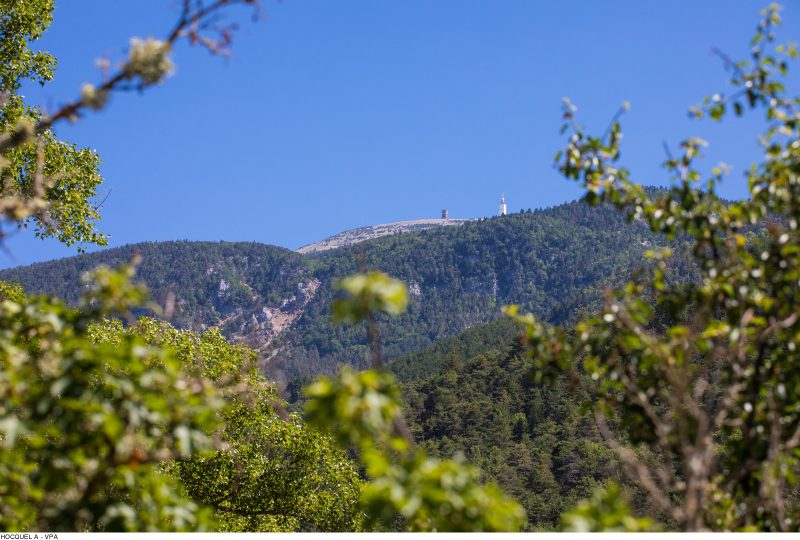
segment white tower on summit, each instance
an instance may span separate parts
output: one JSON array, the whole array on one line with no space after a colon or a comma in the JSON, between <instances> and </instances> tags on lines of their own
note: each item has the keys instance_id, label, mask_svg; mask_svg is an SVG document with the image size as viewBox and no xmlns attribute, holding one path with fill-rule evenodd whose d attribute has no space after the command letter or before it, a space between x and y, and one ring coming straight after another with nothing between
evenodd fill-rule
<instances>
[{"instance_id":1,"label":"white tower on summit","mask_svg":"<svg viewBox=\"0 0 800 540\"><path fill-rule=\"evenodd\" d=\"M499 208L499 216L503 216L507 214L507 208L505 199L504 194L502 194L500 203Z\"/></svg>"}]
</instances>

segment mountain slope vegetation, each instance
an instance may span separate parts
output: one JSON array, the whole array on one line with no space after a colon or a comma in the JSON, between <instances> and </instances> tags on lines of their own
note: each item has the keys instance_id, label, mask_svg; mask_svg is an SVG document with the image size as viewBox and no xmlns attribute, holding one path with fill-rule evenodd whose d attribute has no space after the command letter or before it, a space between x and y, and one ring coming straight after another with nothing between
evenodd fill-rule
<instances>
[{"instance_id":1,"label":"mountain slope vegetation","mask_svg":"<svg viewBox=\"0 0 800 540\"><path fill-rule=\"evenodd\" d=\"M136 276L150 288L153 301L163 309L144 313L165 316L176 326L198 330L218 325L227 337L246 343L261 351L267 373L273 378L287 381L333 371L342 363L363 367L366 362L366 343L362 327L332 324L330 310L337 280L365 267L382 270L408 283L410 294L409 310L403 316L383 321L382 341L387 358L393 359L418 351L469 328L498 319L501 305L517 303L547 322L558 323L574 320L580 310L597 305L604 289L623 280L643 261L643 252L662 241L646 229L606 207L592 208L576 202L548 209L474 221L455 226L378 238L354 245L305 256L283 248L254 243L170 242L137 244L0 272L0 279L20 282L29 293L46 293L74 303L82 290L80 274L99 265L116 266L139 253L143 259Z\"/></svg>"},{"instance_id":2,"label":"mountain slope vegetation","mask_svg":"<svg viewBox=\"0 0 800 540\"><path fill-rule=\"evenodd\" d=\"M450 356L438 374L415 380L405 385L404 392L411 433L432 456L448 456L460 454L481 469L485 481L495 482L522 504L527 514L527 528L534 530L552 530L557 527L562 513L609 482L624 485L629 492L636 493L636 487L627 483L617 455L603 442L593 419L580 405L586 396L563 383L547 385L533 383L532 364L520 347L510 346L493 350L471 357ZM653 508L636 508L641 512L653 515Z\"/></svg>"}]
</instances>

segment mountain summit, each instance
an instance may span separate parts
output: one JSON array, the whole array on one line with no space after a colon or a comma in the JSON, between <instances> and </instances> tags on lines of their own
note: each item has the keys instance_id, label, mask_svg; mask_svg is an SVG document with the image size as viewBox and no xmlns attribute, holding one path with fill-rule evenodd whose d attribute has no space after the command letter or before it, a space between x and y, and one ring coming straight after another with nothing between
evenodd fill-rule
<instances>
[{"instance_id":1,"label":"mountain summit","mask_svg":"<svg viewBox=\"0 0 800 540\"><path fill-rule=\"evenodd\" d=\"M301 247L297 251L303 254L321 252L385 236L434 228L444 226L459 225L476 219L449 219L445 217L437 219L426 219L410 220L351 229L334 235L317 242ZM445 210L442 215L447 215Z\"/></svg>"}]
</instances>

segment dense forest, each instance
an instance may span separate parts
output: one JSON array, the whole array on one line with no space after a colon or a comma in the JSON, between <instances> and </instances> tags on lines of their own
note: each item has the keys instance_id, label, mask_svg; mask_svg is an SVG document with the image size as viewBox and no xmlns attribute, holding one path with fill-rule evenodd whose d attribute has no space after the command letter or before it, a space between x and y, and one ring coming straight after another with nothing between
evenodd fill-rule
<instances>
[{"instance_id":1,"label":"dense forest","mask_svg":"<svg viewBox=\"0 0 800 540\"><path fill-rule=\"evenodd\" d=\"M2 271L0 279L21 284L31 294L46 293L75 304L82 291L80 275L98 265L115 266L127 262L135 252L143 257L136 276L150 289L152 300L162 307L172 303L170 322L179 327L198 330L219 325L225 335L259 349L270 360L265 370L271 378L288 381L334 372L339 364L365 367L366 338L362 328L333 324L329 314L336 281L364 266L386 272L409 284L410 296L408 311L400 317L384 320L383 347L389 359L417 351L475 325L500 318L500 306L516 302L551 323L566 323L599 305L603 290L628 278L632 271L644 263L643 252L665 242L658 236L607 207L594 208L575 202L548 209L485 219L453 227L401 234L305 256L277 247L248 243L169 242L139 244ZM278 327L273 321L289 321Z\"/></svg>"},{"instance_id":2,"label":"dense forest","mask_svg":"<svg viewBox=\"0 0 800 540\"><path fill-rule=\"evenodd\" d=\"M175 295L175 306L170 322L181 328L200 329L216 325L236 310L253 311L257 301L266 304L277 305L280 299L290 295L298 283L308 279L308 268L301 255L282 248L254 243L227 243L175 241L159 243L141 243L29 266L1 271L5 281L19 281L30 294L51 294L74 306L86 289L80 278L87 272L99 266L115 267L130 261L136 253L142 257L142 263L137 269L137 279L147 286L152 301L163 307L171 293Z\"/></svg>"},{"instance_id":3,"label":"dense forest","mask_svg":"<svg viewBox=\"0 0 800 540\"><path fill-rule=\"evenodd\" d=\"M611 480L622 485L626 480L616 455L603 443L591 417L580 405L587 398L565 384L547 385L533 383L532 372L533 366L520 347L506 347L463 359L451 354L439 374L411 382L404 387L411 429L416 439L433 455L450 456L460 453L482 470L487 480L496 482L525 507L528 528L546 530L557 529L561 515ZM637 511L651 514L653 509L639 507Z\"/></svg>"}]
</instances>

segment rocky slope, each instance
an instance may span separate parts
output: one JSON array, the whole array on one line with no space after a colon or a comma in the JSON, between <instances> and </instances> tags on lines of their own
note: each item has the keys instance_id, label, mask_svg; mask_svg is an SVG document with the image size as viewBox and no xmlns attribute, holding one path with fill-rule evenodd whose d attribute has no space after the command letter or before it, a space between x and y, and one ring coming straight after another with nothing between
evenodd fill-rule
<instances>
[{"instance_id":1,"label":"rocky slope","mask_svg":"<svg viewBox=\"0 0 800 540\"><path fill-rule=\"evenodd\" d=\"M460 225L468 221L475 221L471 219L419 219L357 228L342 232L312 244L301 247L297 251L304 254L321 252L346 246L385 236L429 229L437 227Z\"/></svg>"},{"instance_id":2,"label":"rocky slope","mask_svg":"<svg viewBox=\"0 0 800 540\"><path fill-rule=\"evenodd\" d=\"M136 252L142 256L142 262L136 276L148 286L151 298L174 325L199 330L218 325L226 335L263 351L303 313L305 307L314 296L320 284L312 275L303 256L284 248L254 243L206 242L169 242L136 244L0 272L0 279L22 282L29 294L45 293L57 296L72 304L76 303L83 290L81 275L100 265L114 267L129 261ZM142 310L140 314L152 314L151 310Z\"/></svg>"}]
</instances>

